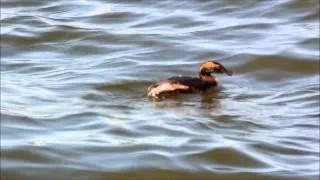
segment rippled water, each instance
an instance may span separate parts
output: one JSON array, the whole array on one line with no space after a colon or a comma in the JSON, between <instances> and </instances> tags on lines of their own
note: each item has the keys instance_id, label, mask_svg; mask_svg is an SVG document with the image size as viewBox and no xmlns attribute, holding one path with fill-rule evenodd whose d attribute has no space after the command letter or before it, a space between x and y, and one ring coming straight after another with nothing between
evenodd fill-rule
<instances>
[{"instance_id":1,"label":"rippled water","mask_svg":"<svg viewBox=\"0 0 320 180\"><path fill-rule=\"evenodd\" d=\"M184 1L147 1L141 0L95 1L85 0L71 1L1 0L1 179L42 179L50 177L54 179L99 179L114 178L153 179L157 178L186 179L225 178L250 179L254 178L267 179L287 179L292 178L319 179L319 97L319 4L318 0L240 1L235 0L215 1L196 0ZM223 88L220 92L210 95L185 95L154 102L145 96L146 88L160 79L179 74L196 76L199 64L207 59L215 59L236 72L232 77L220 76Z\"/></svg>"}]
</instances>

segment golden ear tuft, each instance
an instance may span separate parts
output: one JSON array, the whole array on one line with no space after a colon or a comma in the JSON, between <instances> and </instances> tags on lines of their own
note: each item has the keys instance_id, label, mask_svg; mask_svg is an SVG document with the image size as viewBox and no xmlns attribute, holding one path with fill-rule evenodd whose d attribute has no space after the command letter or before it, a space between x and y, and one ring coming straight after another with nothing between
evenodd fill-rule
<instances>
[{"instance_id":1,"label":"golden ear tuft","mask_svg":"<svg viewBox=\"0 0 320 180\"><path fill-rule=\"evenodd\" d=\"M209 69L213 69L221 67L220 66L220 65L212 61L207 61L203 63L200 65L200 70L204 68Z\"/></svg>"}]
</instances>

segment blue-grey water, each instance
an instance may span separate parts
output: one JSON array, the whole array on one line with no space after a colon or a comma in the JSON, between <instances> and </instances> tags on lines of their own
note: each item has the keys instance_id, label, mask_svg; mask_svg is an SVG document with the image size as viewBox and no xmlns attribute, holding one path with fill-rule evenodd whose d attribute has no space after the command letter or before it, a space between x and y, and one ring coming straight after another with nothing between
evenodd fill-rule
<instances>
[{"instance_id":1,"label":"blue-grey water","mask_svg":"<svg viewBox=\"0 0 320 180\"><path fill-rule=\"evenodd\" d=\"M187 179L319 179L320 130L319 111L320 86L319 70L319 0L228 0L220 1L198 0L179 1L133 0L75 0L71 1L57 0L1 0L1 179ZM167 77L177 75L197 75L198 65L207 59L214 59L234 71L234 76L219 76L222 86L221 92L209 95L182 95L158 101L148 99L145 94L148 86Z\"/></svg>"}]
</instances>

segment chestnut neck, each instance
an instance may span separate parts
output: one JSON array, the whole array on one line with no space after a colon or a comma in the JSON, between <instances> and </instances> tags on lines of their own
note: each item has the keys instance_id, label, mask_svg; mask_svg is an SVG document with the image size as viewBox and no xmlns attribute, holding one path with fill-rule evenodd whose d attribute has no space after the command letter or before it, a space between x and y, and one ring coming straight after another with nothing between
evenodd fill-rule
<instances>
[{"instance_id":1,"label":"chestnut neck","mask_svg":"<svg viewBox=\"0 0 320 180\"><path fill-rule=\"evenodd\" d=\"M216 77L212 75L207 71L205 70L207 69L202 69L199 73L199 78L201 81L210 82L216 82Z\"/></svg>"},{"instance_id":2,"label":"chestnut neck","mask_svg":"<svg viewBox=\"0 0 320 180\"><path fill-rule=\"evenodd\" d=\"M210 74L199 74L199 79L202 81L213 82L217 81L216 80L215 76L213 76Z\"/></svg>"},{"instance_id":3,"label":"chestnut neck","mask_svg":"<svg viewBox=\"0 0 320 180\"><path fill-rule=\"evenodd\" d=\"M201 75L199 78L201 79L199 80L206 81L215 81L215 77L211 76L212 75L208 76Z\"/></svg>"}]
</instances>

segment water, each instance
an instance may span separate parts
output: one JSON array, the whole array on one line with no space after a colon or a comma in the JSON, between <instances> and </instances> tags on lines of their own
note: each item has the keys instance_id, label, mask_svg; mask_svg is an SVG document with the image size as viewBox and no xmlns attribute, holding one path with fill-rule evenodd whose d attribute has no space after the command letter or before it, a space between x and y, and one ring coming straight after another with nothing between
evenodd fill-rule
<instances>
[{"instance_id":1,"label":"water","mask_svg":"<svg viewBox=\"0 0 320 180\"><path fill-rule=\"evenodd\" d=\"M73 1L2 0L1 5L1 178L6 179L85 179L152 179L156 178L189 179L254 179L319 179L319 124L319 2L315 0L243 1L230 0L222 1L191 0L187 1L96 1L83 0ZM196 75L200 63L208 59L215 59L235 72L234 77L219 76L223 87L220 92L210 95L191 95L179 96L159 101L152 101L145 96L147 87L161 79L176 75Z\"/></svg>"}]
</instances>

